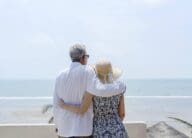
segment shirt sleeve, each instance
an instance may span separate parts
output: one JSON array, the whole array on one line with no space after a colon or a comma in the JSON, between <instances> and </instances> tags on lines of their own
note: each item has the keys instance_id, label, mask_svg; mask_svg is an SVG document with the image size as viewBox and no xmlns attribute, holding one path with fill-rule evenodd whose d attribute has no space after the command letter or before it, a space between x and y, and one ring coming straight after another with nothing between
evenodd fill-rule
<instances>
[{"instance_id":1,"label":"shirt sleeve","mask_svg":"<svg viewBox=\"0 0 192 138\"><path fill-rule=\"evenodd\" d=\"M110 84L105 84L101 83L99 79L97 77L93 69L90 67L88 71L87 88L87 92L88 92L96 96L107 97L124 93L126 91L126 87L124 83L119 81L116 81Z\"/></svg>"},{"instance_id":2,"label":"shirt sleeve","mask_svg":"<svg viewBox=\"0 0 192 138\"><path fill-rule=\"evenodd\" d=\"M57 121L58 117L57 118L58 115L59 103L58 103L60 98L58 96L58 86L59 88L58 81L59 83L58 79L58 77L55 82L55 85L53 97L53 113L54 121L53 119L56 128L58 128L58 119Z\"/></svg>"},{"instance_id":3,"label":"shirt sleeve","mask_svg":"<svg viewBox=\"0 0 192 138\"><path fill-rule=\"evenodd\" d=\"M59 102L60 98L58 96L58 89L59 85L58 84L59 82L57 77L55 84L55 86L53 98L53 108L55 109L59 107Z\"/></svg>"}]
</instances>

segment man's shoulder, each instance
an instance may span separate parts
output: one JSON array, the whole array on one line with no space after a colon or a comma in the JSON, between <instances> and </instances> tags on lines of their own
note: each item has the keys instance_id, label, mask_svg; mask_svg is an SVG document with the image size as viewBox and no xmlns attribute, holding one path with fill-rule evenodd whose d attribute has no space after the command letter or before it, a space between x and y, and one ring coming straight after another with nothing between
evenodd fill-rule
<instances>
[{"instance_id":1,"label":"man's shoulder","mask_svg":"<svg viewBox=\"0 0 192 138\"><path fill-rule=\"evenodd\" d=\"M77 66L79 67L75 68L75 70L72 70L76 72L76 71L81 74L85 74L90 75L91 73L91 75L95 73L93 67L89 65L80 65L82 66ZM60 79L65 78L65 76L69 74L70 70L70 68L66 68L66 69L60 71L57 76L56 78L57 80Z\"/></svg>"},{"instance_id":2,"label":"man's shoulder","mask_svg":"<svg viewBox=\"0 0 192 138\"><path fill-rule=\"evenodd\" d=\"M65 68L67 69L62 70L58 73L56 78L58 78L56 79L60 78L64 76L69 72L69 68Z\"/></svg>"},{"instance_id":3,"label":"man's shoulder","mask_svg":"<svg viewBox=\"0 0 192 138\"><path fill-rule=\"evenodd\" d=\"M89 74L92 73L90 74L94 73L94 68L90 65L85 65L85 72Z\"/></svg>"},{"instance_id":4,"label":"man's shoulder","mask_svg":"<svg viewBox=\"0 0 192 138\"><path fill-rule=\"evenodd\" d=\"M92 66L88 65L80 65L82 66L78 66L77 69L78 71L83 72L89 73L94 71Z\"/></svg>"}]
</instances>

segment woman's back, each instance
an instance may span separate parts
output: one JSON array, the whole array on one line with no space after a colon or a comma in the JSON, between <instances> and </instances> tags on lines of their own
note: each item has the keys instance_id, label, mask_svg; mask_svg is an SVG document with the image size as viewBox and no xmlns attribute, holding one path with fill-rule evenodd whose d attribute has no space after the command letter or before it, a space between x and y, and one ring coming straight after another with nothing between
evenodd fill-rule
<instances>
[{"instance_id":1,"label":"woman's back","mask_svg":"<svg viewBox=\"0 0 192 138\"><path fill-rule=\"evenodd\" d=\"M107 97L102 97L94 96L93 99L93 110L94 114L93 131L93 137L96 138L128 138L126 131L122 122L119 116L118 111L120 101L120 97L123 95L115 95L117 96Z\"/></svg>"},{"instance_id":2,"label":"woman's back","mask_svg":"<svg viewBox=\"0 0 192 138\"><path fill-rule=\"evenodd\" d=\"M118 114L118 108L120 100L120 96L122 95L118 95L109 97L104 97L94 96L93 99L93 108L94 116L99 116L113 114Z\"/></svg>"}]
</instances>

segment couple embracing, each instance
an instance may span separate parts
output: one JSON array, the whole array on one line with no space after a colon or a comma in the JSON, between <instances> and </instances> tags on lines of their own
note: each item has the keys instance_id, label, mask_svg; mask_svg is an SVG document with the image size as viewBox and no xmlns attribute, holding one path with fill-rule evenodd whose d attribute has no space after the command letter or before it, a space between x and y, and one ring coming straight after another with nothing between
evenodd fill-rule
<instances>
[{"instance_id":1,"label":"couple embracing","mask_svg":"<svg viewBox=\"0 0 192 138\"><path fill-rule=\"evenodd\" d=\"M95 65L91 66L87 65L88 60L89 56L84 45L76 44L71 47L69 52L72 62L70 66L66 69L60 73L56 80L55 87L53 105L54 122L57 129L57 134L59 138L128 138L128 135L122 122L125 115L124 102L124 94L126 90L126 86L121 82L116 80L121 76L121 70L113 67L110 61L104 60L98 61Z\"/></svg>"}]
</instances>

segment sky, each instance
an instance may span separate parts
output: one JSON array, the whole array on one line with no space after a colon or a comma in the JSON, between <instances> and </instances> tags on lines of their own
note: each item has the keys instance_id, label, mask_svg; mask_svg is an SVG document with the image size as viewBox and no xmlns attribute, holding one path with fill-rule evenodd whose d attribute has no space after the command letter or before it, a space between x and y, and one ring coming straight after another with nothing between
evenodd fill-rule
<instances>
[{"instance_id":1,"label":"sky","mask_svg":"<svg viewBox=\"0 0 192 138\"><path fill-rule=\"evenodd\" d=\"M89 63L92 64L101 58L109 59L113 65L120 67L124 72L122 78L127 79L179 78L192 78L192 13L192 0L118 0L96 0L92 1L88 0L9 0L0 0L0 79L54 79L59 72L70 65L69 51L69 47L76 43L85 44L90 55Z\"/></svg>"}]
</instances>

